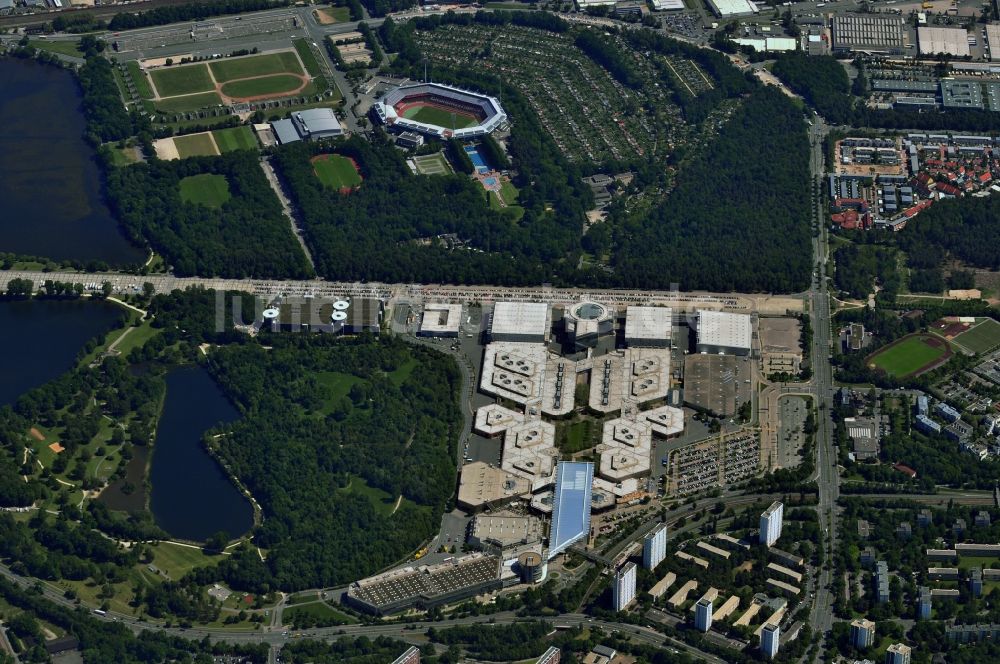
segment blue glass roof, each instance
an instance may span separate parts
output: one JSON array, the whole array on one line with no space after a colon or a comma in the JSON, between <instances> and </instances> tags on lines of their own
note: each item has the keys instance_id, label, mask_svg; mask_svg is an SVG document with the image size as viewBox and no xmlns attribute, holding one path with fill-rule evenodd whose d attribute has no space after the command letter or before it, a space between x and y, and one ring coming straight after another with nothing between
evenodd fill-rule
<instances>
[{"instance_id":1,"label":"blue glass roof","mask_svg":"<svg viewBox=\"0 0 1000 664\"><path fill-rule=\"evenodd\" d=\"M551 559L579 540L584 539L589 535L592 485L595 464L587 462L560 462L557 467L555 489L553 503L553 513L550 533L548 558Z\"/></svg>"}]
</instances>

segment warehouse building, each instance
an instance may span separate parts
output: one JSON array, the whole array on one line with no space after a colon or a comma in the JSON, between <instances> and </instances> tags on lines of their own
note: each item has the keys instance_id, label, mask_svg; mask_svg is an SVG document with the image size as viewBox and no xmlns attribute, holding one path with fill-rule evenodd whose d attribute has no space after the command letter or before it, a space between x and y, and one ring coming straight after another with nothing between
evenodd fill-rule
<instances>
[{"instance_id":1,"label":"warehouse building","mask_svg":"<svg viewBox=\"0 0 1000 664\"><path fill-rule=\"evenodd\" d=\"M905 31L903 17L898 15L835 15L832 22L833 51L843 53L857 51L896 54L902 53L905 45Z\"/></svg>"},{"instance_id":2,"label":"warehouse building","mask_svg":"<svg viewBox=\"0 0 1000 664\"><path fill-rule=\"evenodd\" d=\"M917 28L918 49L922 56L934 56L940 54L945 54L961 58L970 56L967 30L959 28L935 27L921 26Z\"/></svg>"},{"instance_id":3,"label":"warehouse building","mask_svg":"<svg viewBox=\"0 0 1000 664\"><path fill-rule=\"evenodd\" d=\"M626 311L625 334L625 342L630 347L642 347L667 348L671 347L673 313L671 308L667 307L641 306L628 306Z\"/></svg>"},{"instance_id":4,"label":"warehouse building","mask_svg":"<svg viewBox=\"0 0 1000 664\"><path fill-rule=\"evenodd\" d=\"M502 561L499 557L482 553L474 553L438 564L415 567L409 566L357 581L350 585L345 596L348 603L363 611L377 615L387 615L414 608L429 609L501 588Z\"/></svg>"},{"instance_id":5,"label":"warehouse building","mask_svg":"<svg viewBox=\"0 0 1000 664\"><path fill-rule=\"evenodd\" d=\"M526 480L483 462L473 462L462 467L458 492L458 506L470 512L478 512L488 508L500 507L531 492L531 484Z\"/></svg>"},{"instance_id":6,"label":"warehouse building","mask_svg":"<svg viewBox=\"0 0 1000 664\"><path fill-rule=\"evenodd\" d=\"M551 324L550 305L543 303L519 302L499 302L495 305L490 324L490 340L495 341L538 343L543 343L548 340Z\"/></svg>"},{"instance_id":7,"label":"warehouse building","mask_svg":"<svg viewBox=\"0 0 1000 664\"><path fill-rule=\"evenodd\" d=\"M336 301L325 298L299 297L286 297L263 311L262 327L269 326L272 331L288 331L297 332L302 331L336 333L343 331L343 322L347 315L335 308Z\"/></svg>"},{"instance_id":8,"label":"warehouse building","mask_svg":"<svg viewBox=\"0 0 1000 664\"><path fill-rule=\"evenodd\" d=\"M746 16L759 13L759 9L757 5L750 0L708 0L709 5L713 12L720 18L726 18L740 16Z\"/></svg>"},{"instance_id":9,"label":"warehouse building","mask_svg":"<svg viewBox=\"0 0 1000 664\"><path fill-rule=\"evenodd\" d=\"M541 541L542 535L542 524L539 518L528 516L504 515L478 515L470 522L468 542L470 546L478 548L494 547L504 549L514 546L528 544Z\"/></svg>"},{"instance_id":10,"label":"warehouse building","mask_svg":"<svg viewBox=\"0 0 1000 664\"><path fill-rule=\"evenodd\" d=\"M699 353L721 354L743 356L750 355L752 348L752 325L750 315L703 310L699 310L697 322L697 349Z\"/></svg>"},{"instance_id":11,"label":"warehouse building","mask_svg":"<svg viewBox=\"0 0 1000 664\"><path fill-rule=\"evenodd\" d=\"M429 303L425 305L419 332L419 336L454 338L458 337L461 328L462 304Z\"/></svg>"},{"instance_id":12,"label":"warehouse building","mask_svg":"<svg viewBox=\"0 0 1000 664\"><path fill-rule=\"evenodd\" d=\"M984 109L984 104L981 84L977 81L942 80L940 85L942 101L942 106L946 109Z\"/></svg>"},{"instance_id":13,"label":"warehouse building","mask_svg":"<svg viewBox=\"0 0 1000 664\"><path fill-rule=\"evenodd\" d=\"M380 331L384 307L383 302L377 298L354 298L350 301L350 305L346 311L347 317L344 323L344 332L348 334L360 334L366 332L377 335Z\"/></svg>"},{"instance_id":14,"label":"warehouse building","mask_svg":"<svg viewBox=\"0 0 1000 664\"><path fill-rule=\"evenodd\" d=\"M983 27L986 34L987 60L994 61L1000 60L1000 24L996 23L991 23Z\"/></svg>"}]
</instances>

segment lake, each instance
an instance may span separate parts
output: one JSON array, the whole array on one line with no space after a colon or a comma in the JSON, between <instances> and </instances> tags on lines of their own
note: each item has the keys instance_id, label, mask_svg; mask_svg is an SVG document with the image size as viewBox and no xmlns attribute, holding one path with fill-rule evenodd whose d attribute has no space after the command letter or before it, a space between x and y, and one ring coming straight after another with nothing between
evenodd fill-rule
<instances>
[{"instance_id":1,"label":"lake","mask_svg":"<svg viewBox=\"0 0 1000 664\"><path fill-rule=\"evenodd\" d=\"M157 430L150 471L151 494L150 507L158 526L174 537L201 542L222 529L232 537L244 534L253 526L252 506L227 476L219 464L210 456L201 443L204 432L216 425L238 419L239 413L204 368L188 367L172 371L166 376L167 389L164 407Z\"/></svg>"},{"instance_id":2,"label":"lake","mask_svg":"<svg viewBox=\"0 0 1000 664\"><path fill-rule=\"evenodd\" d=\"M78 353L89 339L103 335L121 320L123 313L119 307L106 302L84 301L27 300L23 301L0 301L0 360L3 368L0 372L0 405L12 403L23 393L56 378L73 367Z\"/></svg>"},{"instance_id":3,"label":"lake","mask_svg":"<svg viewBox=\"0 0 1000 664\"><path fill-rule=\"evenodd\" d=\"M3 213L0 217L0 251L46 257L57 260L102 261L114 265L144 262L145 252L130 243L104 203L101 194L101 179L94 152L83 139L85 123L80 111L81 93L73 75L68 71L27 60L0 57L0 174L0 199L3 203Z\"/></svg>"}]
</instances>

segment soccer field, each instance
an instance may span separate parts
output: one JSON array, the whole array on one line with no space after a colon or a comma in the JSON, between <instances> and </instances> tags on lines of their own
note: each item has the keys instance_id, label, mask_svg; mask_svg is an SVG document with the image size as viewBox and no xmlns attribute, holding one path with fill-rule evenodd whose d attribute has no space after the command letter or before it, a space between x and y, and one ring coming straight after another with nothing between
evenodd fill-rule
<instances>
[{"instance_id":1,"label":"soccer field","mask_svg":"<svg viewBox=\"0 0 1000 664\"><path fill-rule=\"evenodd\" d=\"M916 334L904 338L882 349L869 358L869 363L894 377L905 377L911 375L941 359L950 355L947 342L939 338L922 334Z\"/></svg>"},{"instance_id":2,"label":"soccer field","mask_svg":"<svg viewBox=\"0 0 1000 664\"><path fill-rule=\"evenodd\" d=\"M977 354L988 352L1000 344L1000 323L990 318L986 318L971 328L955 337L954 342Z\"/></svg>"},{"instance_id":3,"label":"soccer field","mask_svg":"<svg viewBox=\"0 0 1000 664\"><path fill-rule=\"evenodd\" d=\"M294 50L276 53L219 60L210 63L211 70L217 82L222 83L245 78L275 74L287 73L300 75L304 73Z\"/></svg>"},{"instance_id":4,"label":"soccer field","mask_svg":"<svg viewBox=\"0 0 1000 664\"><path fill-rule=\"evenodd\" d=\"M205 64L195 64L183 66L159 69L150 72L151 79L160 97L166 97L210 91L215 88Z\"/></svg>"},{"instance_id":5,"label":"soccer field","mask_svg":"<svg viewBox=\"0 0 1000 664\"><path fill-rule=\"evenodd\" d=\"M224 95L236 98L251 97L261 95L293 93L301 87L303 82L301 78L288 74L278 74L257 78L245 79L228 82L224 84L221 89Z\"/></svg>"},{"instance_id":6,"label":"soccer field","mask_svg":"<svg viewBox=\"0 0 1000 664\"><path fill-rule=\"evenodd\" d=\"M225 153L237 150L256 150L258 146L256 138L248 126L241 126L213 131L213 136L220 152Z\"/></svg>"},{"instance_id":7,"label":"soccer field","mask_svg":"<svg viewBox=\"0 0 1000 664\"><path fill-rule=\"evenodd\" d=\"M202 173L198 175L185 177L180 182L180 196L186 202L206 205L210 207L219 207L231 198L228 183L224 175Z\"/></svg>"},{"instance_id":8,"label":"soccer field","mask_svg":"<svg viewBox=\"0 0 1000 664\"><path fill-rule=\"evenodd\" d=\"M174 137L173 142L178 154L179 158L183 159L194 156L211 156L218 155L218 152L210 134L207 132Z\"/></svg>"},{"instance_id":9,"label":"soccer field","mask_svg":"<svg viewBox=\"0 0 1000 664\"><path fill-rule=\"evenodd\" d=\"M434 125L452 129L460 129L470 127L480 123L474 116L460 112L454 112L431 106L413 106L406 109L403 113L404 118L411 119L422 123Z\"/></svg>"},{"instance_id":10,"label":"soccer field","mask_svg":"<svg viewBox=\"0 0 1000 664\"><path fill-rule=\"evenodd\" d=\"M361 183L362 179L351 160L340 155L330 154L317 157L313 162L314 170L319 180L326 186L337 190L353 188Z\"/></svg>"}]
</instances>

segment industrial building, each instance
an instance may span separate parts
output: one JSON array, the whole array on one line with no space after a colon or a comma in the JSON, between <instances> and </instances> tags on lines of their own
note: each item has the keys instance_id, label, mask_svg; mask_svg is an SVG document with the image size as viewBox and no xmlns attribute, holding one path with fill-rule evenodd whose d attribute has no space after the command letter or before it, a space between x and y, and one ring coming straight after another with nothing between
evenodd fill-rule
<instances>
[{"instance_id":1,"label":"industrial building","mask_svg":"<svg viewBox=\"0 0 1000 664\"><path fill-rule=\"evenodd\" d=\"M761 632L760 643L761 650L766 658L773 659L778 652L780 639L780 630L777 624L770 623L765 624Z\"/></svg>"},{"instance_id":2,"label":"industrial building","mask_svg":"<svg viewBox=\"0 0 1000 664\"><path fill-rule=\"evenodd\" d=\"M661 523L654 528L643 540L643 566L645 569L652 570L665 558L667 537L667 524Z\"/></svg>"},{"instance_id":3,"label":"industrial building","mask_svg":"<svg viewBox=\"0 0 1000 664\"><path fill-rule=\"evenodd\" d=\"M543 303L520 302L499 302L495 304L490 325L490 341L537 343L543 343L548 340L551 324L551 316L549 304Z\"/></svg>"},{"instance_id":4,"label":"industrial building","mask_svg":"<svg viewBox=\"0 0 1000 664\"><path fill-rule=\"evenodd\" d=\"M683 0L652 0L652 4L654 11L682 11L686 9L686 7Z\"/></svg>"},{"instance_id":5,"label":"industrial building","mask_svg":"<svg viewBox=\"0 0 1000 664\"><path fill-rule=\"evenodd\" d=\"M844 423L849 436L853 442L853 452L855 460L862 461L879 458L880 442L878 426L871 418L845 418Z\"/></svg>"},{"instance_id":6,"label":"industrial building","mask_svg":"<svg viewBox=\"0 0 1000 664\"><path fill-rule=\"evenodd\" d=\"M594 347L600 339L612 333L614 328L614 320L611 310L603 305L593 302L582 302L566 308L563 320L566 334L570 341L577 347Z\"/></svg>"},{"instance_id":7,"label":"industrial building","mask_svg":"<svg viewBox=\"0 0 1000 664\"><path fill-rule=\"evenodd\" d=\"M699 631L708 632L711 628L713 617L713 600L702 597L695 605L695 626Z\"/></svg>"},{"instance_id":8,"label":"industrial building","mask_svg":"<svg viewBox=\"0 0 1000 664\"><path fill-rule=\"evenodd\" d=\"M760 521L760 543L769 547L775 543L781 536L783 513L783 504L779 501L775 501L761 514Z\"/></svg>"},{"instance_id":9,"label":"industrial building","mask_svg":"<svg viewBox=\"0 0 1000 664\"><path fill-rule=\"evenodd\" d=\"M489 508L499 507L531 492L531 483L525 479L483 462L474 462L464 466L461 473L458 492L458 505L463 509L470 512L477 512Z\"/></svg>"},{"instance_id":10,"label":"industrial building","mask_svg":"<svg viewBox=\"0 0 1000 664\"><path fill-rule=\"evenodd\" d=\"M615 573L613 584L613 606L616 611L622 611L626 609L630 603L634 600L636 591L636 584L637 566L632 562L628 562Z\"/></svg>"},{"instance_id":11,"label":"industrial building","mask_svg":"<svg viewBox=\"0 0 1000 664\"><path fill-rule=\"evenodd\" d=\"M625 342L630 347L668 348L671 346L673 313L671 308L667 307L641 306L628 306L626 310L625 333Z\"/></svg>"},{"instance_id":12,"label":"industrial building","mask_svg":"<svg viewBox=\"0 0 1000 664\"><path fill-rule=\"evenodd\" d=\"M868 648L874 643L875 629L875 623L869 620L862 618L856 618L850 624L850 636L851 642L854 647L862 650Z\"/></svg>"},{"instance_id":13,"label":"industrial building","mask_svg":"<svg viewBox=\"0 0 1000 664\"><path fill-rule=\"evenodd\" d=\"M983 27L986 34L987 60L994 61L1000 60L1000 24L996 23L990 23Z\"/></svg>"},{"instance_id":14,"label":"industrial building","mask_svg":"<svg viewBox=\"0 0 1000 664\"><path fill-rule=\"evenodd\" d=\"M357 581L350 585L346 594L347 602L363 611L377 615L386 615L414 608L428 609L464 599L500 588L502 562L499 557L482 553L474 553L437 564L414 567L409 566Z\"/></svg>"},{"instance_id":15,"label":"industrial building","mask_svg":"<svg viewBox=\"0 0 1000 664\"><path fill-rule=\"evenodd\" d=\"M557 467L552 519L549 540L549 560L567 549L573 544L589 537L590 529L591 497L594 468L593 462L560 462ZM634 577L632 591L634 596Z\"/></svg>"},{"instance_id":16,"label":"industrial building","mask_svg":"<svg viewBox=\"0 0 1000 664\"><path fill-rule=\"evenodd\" d=\"M536 517L526 516L504 515L477 515L472 520L469 527L468 544L473 547L480 548L492 547L503 549L518 545L522 545L542 541L542 521Z\"/></svg>"},{"instance_id":17,"label":"industrial building","mask_svg":"<svg viewBox=\"0 0 1000 664\"><path fill-rule=\"evenodd\" d=\"M961 58L971 56L968 41L968 32L962 28L958 28L919 26L917 30L917 41L920 54L924 56L934 56L940 54L945 54Z\"/></svg>"},{"instance_id":18,"label":"industrial building","mask_svg":"<svg viewBox=\"0 0 1000 664\"><path fill-rule=\"evenodd\" d=\"M303 140L317 140L342 136L344 132L333 110L329 108L316 108L293 112L290 118L279 120L271 123L272 130L279 143L283 145Z\"/></svg>"},{"instance_id":19,"label":"industrial building","mask_svg":"<svg viewBox=\"0 0 1000 664\"><path fill-rule=\"evenodd\" d=\"M750 355L752 348L752 324L750 315L703 310L699 310L697 321L697 349L699 353L721 354L743 356Z\"/></svg>"},{"instance_id":20,"label":"industrial building","mask_svg":"<svg viewBox=\"0 0 1000 664\"><path fill-rule=\"evenodd\" d=\"M709 5L715 15L720 18L727 18L739 16L746 16L759 13L759 9L757 5L750 0L708 0Z\"/></svg>"},{"instance_id":21,"label":"industrial building","mask_svg":"<svg viewBox=\"0 0 1000 664\"><path fill-rule=\"evenodd\" d=\"M984 104L981 84L977 81L951 80L944 80L940 83L942 102L942 107L946 109L984 109Z\"/></svg>"},{"instance_id":22,"label":"industrial building","mask_svg":"<svg viewBox=\"0 0 1000 664\"><path fill-rule=\"evenodd\" d=\"M288 331L297 332L302 331L336 333L343 332L349 306L347 300L334 300L326 298L302 297L286 297L264 309L262 327L268 326L271 331Z\"/></svg>"},{"instance_id":23,"label":"industrial building","mask_svg":"<svg viewBox=\"0 0 1000 664\"><path fill-rule=\"evenodd\" d=\"M902 53L905 45L905 30L903 17L898 15L869 14L859 15L838 14L834 16L831 25L832 31L833 51L843 53L857 51L894 54Z\"/></svg>"},{"instance_id":24,"label":"industrial building","mask_svg":"<svg viewBox=\"0 0 1000 664\"><path fill-rule=\"evenodd\" d=\"M353 298L350 302L350 306L346 309L347 316L344 322L344 333L349 334L360 334L365 332L377 335L380 331L384 308L382 300L375 298Z\"/></svg>"},{"instance_id":25,"label":"industrial building","mask_svg":"<svg viewBox=\"0 0 1000 664\"><path fill-rule=\"evenodd\" d=\"M425 305L419 331L419 336L454 338L458 337L461 328L462 304L429 303Z\"/></svg>"}]
</instances>

